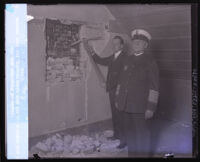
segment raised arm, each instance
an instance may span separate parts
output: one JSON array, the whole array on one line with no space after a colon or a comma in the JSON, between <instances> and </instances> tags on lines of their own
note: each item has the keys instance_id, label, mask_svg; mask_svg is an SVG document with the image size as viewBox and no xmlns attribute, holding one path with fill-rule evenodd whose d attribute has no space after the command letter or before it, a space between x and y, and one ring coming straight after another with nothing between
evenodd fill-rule
<instances>
[{"instance_id":1,"label":"raised arm","mask_svg":"<svg viewBox=\"0 0 200 162\"><path fill-rule=\"evenodd\" d=\"M91 45L89 45L87 40L85 38L83 41L84 47L88 54L90 54L95 62L101 65L108 66L111 62L113 58L113 56L103 57L98 56Z\"/></svg>"}]
</instances>

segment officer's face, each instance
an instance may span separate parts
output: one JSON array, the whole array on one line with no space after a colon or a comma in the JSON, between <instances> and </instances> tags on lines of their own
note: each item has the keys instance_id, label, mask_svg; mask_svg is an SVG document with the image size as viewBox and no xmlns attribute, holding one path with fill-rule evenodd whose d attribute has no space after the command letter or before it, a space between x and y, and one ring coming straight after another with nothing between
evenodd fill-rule
<instances>
[{"instance_id":1,"label":"officer's face","mask_svg":"<svg viewBox=\"0 0 200 162\"><path fill-rule=\"evenodd\" d=\"M134 52L140 52L144 51L145 48L147 48L147 44L148 45L146 41L137 39L133 39L135 40L132 40L132 45Z\"/></svg>"},{"instance_id":2,"label":"officer's face","mask_svg":"<svg viewBox=\"0 0 200 162\"><path fill-rule=\"evenodd\" d=\"M114 52L117 52L123 48L123 44L121 43L120 39L113 39L113 44Z\"/></svg>"}]
</instances>

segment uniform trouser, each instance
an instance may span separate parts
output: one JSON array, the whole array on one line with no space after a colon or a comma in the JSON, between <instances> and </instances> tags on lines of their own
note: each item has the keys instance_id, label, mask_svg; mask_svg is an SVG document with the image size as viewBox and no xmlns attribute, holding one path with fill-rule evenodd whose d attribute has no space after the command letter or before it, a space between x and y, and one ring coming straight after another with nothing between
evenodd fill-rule
<instances>
[{"instance_id":1,"label":"uniform trouser","mask_svg":"<svg viewBox=\"0 0 200 162\"><path fill-rule=\"evenodd\" d=\"M112 118L113 127L114 137L118 138L119 140L120 138L120 142L125 143L126 143L125 133L124 130L125 132L123 125L121 112L115 107L115 90L113 90L109 92L109 96L111 108Z\"/></svg>"},{"instance_id":2,"label":"uniform trouser","mask_svg":"<svg viewBox=\"0 0 200 162\"><path fill-rule=\"evenodd\" d=\"M152 136L151 138L152 120L154 119L151 119L145 120L144 115L143 113L134 114L132 113L127 113L123 111L122 110L121 114L123 118L123 122L125 130L126 139L128 147L128 153L129 157L151 157L153 154L152 149L151 151L152 145L152 140L151 142Z\"/></svg>"}]
</instances>

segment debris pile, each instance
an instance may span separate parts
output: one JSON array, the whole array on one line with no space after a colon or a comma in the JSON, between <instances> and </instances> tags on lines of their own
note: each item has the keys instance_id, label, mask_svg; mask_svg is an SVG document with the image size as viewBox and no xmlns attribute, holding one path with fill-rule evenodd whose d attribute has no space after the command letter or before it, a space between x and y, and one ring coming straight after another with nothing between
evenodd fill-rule
<instances>
[{"instance_id":1,"label":"debris pile","mask_svg":"<svg viewBox=\"0 0 200 162\"><path fill-rule=\"evenodd\" d=\"M122 151L116 147L120 144L120 140L108 140L107 138L113 135L113 131L109 130L107 130L101 133L97 133L92 136L82 135L73 135L73 136L69 134L65 135L58 134L58 133L50 137L49 137L33 146L30 151L30 155L31 153L32 155L36 153L42 155L40 156L47 154L61 154L66 156L77 155L86 155L106 152L107 153L118 152Z\"/></svg>"}]
</instances>

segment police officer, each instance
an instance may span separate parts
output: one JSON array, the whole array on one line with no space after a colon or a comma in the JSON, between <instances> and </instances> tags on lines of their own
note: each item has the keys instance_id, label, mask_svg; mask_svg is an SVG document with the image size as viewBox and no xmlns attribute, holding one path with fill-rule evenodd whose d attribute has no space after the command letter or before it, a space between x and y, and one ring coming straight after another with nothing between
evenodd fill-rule
<instances>
[{"instance_id":1,"label":"police officer","mask_svg":"<svg viewBox=\"0 0 200 162\"><path fill-rule=\"evenodd\" d=\"M114 135L108 139L114 140L117 139L120 139L120 144L118 147L118 148L122 148L126 146L125 136L123 133L123 129L121 119L120 120L121 115L118 109L116 109L115 104L115 97L116 87L118 83L118 79L121 69L123 65L123 60L126 54L125 50L124 49L124 42L123 38L119 36L115 36L113 39L112 43L114 48L114 53L111 55L107 57L101 57L97 55L92 47L88 44L86 40L83 41L84 46L87 52L91 54L95 62L101 65L107 66L108 68L107 78L106 85L106 90L109 94L110 103L111 107L112 116L113 128Z\"/></svg>"},{"instance_id":2,"label":"police officer","mask_svg":"<svg viewBox=\"0 0 200 162\"><path fill-rule=\"evenodd\" d=\"M115 103L116 107L121 113L126 134L126 139L128 147L128 152L129 156L138 157L149 157L151 154L150 146L151 142L151 131L153 116L156 110L159 94L159 73L158 68L156 62L152 56L145 50L148 46L151 39L151 35L146 31L141 29L137 29L132 31L131 35L132 39L132 44L133 50L124 60L122 71L120 74L119 84L117 85L116 92L116 98Z\"/></svg>"}]
</instances>

